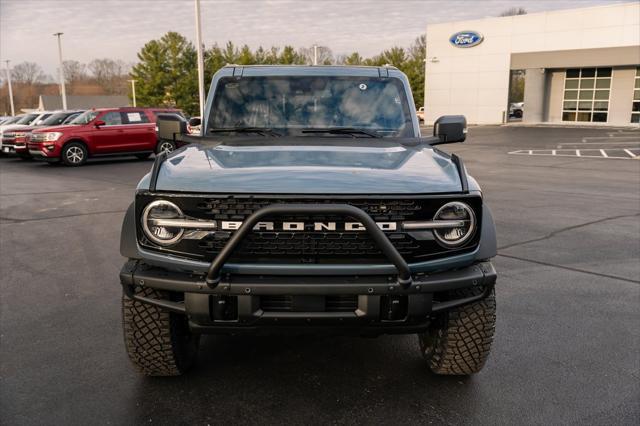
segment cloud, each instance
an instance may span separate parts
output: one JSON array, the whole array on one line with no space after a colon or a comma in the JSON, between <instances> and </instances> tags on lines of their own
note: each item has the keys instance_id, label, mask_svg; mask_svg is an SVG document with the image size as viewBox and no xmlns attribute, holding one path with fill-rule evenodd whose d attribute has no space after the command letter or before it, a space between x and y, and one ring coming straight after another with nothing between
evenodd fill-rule
<instances>
[{"instance_id":1,"label":"cloud","mask_svg":"<svg viewBox=\"0 0 640 426\"><path fill-rule=\"evenodd\" d=\"M290 44L296 47L310 46L315 43L328 46L337 54L359 51L363 56L371 56L394 45L408 46L431 23L495 16L509 7L521 6L532 12L612 3L605 0L510 1L504 0L487 1L371 0L307 0L303 1L281 0L201 0L203 37L206 46L231 40L238 44L247 44L252 47ZM11 59L13 63L27 60L40 63L48 73L54 74L57 66L57 55L54 32L63 31L63 54L65 58L86 62L99 57L109 57L134 63L136 54L145 43L169 31L178 31L193 40L195 36L194 23L194 2L190 0L103 0L99 2L68 0L0 0L0 51L3 59Z\"/></svg>"}]
</instances>

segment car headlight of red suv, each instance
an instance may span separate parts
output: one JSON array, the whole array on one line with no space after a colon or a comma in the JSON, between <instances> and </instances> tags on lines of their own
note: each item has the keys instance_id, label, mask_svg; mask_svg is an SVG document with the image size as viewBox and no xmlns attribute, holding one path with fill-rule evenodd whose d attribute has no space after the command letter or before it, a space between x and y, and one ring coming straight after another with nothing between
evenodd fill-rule
<instances>
[{"instance_id":1,"label":"car headlight of red suv","mask_svg":"<svg viewBox=\"0 0 640 426\"><path fill-rule=\"evenodd\" d=\"M41 133L33 133L31 136L31 142L52 142L56 141L62 136L62 132L45 132Z\"/></svg>"}]
</instances>

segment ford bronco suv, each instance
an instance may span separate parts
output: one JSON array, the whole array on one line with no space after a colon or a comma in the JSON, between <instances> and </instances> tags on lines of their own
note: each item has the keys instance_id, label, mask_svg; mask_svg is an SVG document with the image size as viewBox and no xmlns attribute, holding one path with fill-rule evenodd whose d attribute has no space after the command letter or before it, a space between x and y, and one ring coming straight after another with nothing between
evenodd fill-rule
<instances>
[{"instance_id":1,"label":"ford bronco suv","mask_svg":"<svg viewBox=\"0 0 640 426\"><path fill-rule=\"evenodd\" d=\"M488 356L495 328L495 270L489 260L497 254L494 222L477 183L467 172L459 156L441 151L435 145L465 141L467 131L464 116L446 116L436 120L433 137L421 137L407 76L393 67L227 66L214 74L202 123L201 136L189 136L181 122L157 120L159 138L191 142L178 150L158 155L150 172L139 183L135 197L124 218L120 252L128 259L120 273L125 346L130 359L146 375L179 375L193 365L202 333L330 333L374 336L384 334L416 334L428 367L436 374L468 375L480 371Z\"/></svg>"}]
</instances>

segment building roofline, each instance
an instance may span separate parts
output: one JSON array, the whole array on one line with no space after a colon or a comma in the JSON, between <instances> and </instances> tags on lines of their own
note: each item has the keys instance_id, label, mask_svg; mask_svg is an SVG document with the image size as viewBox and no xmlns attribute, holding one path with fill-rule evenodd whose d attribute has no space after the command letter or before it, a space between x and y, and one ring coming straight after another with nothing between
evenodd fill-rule
<instances>
[{"instance_id":1,"label":"building roofline","mask_svg":"<svg viewBox=\"0 0 640 426\"><path fill-rule=\"evenodd\" d=\"M608 4L580 7L557 9L528 13L523 15L501 16L492 16L480 18L475 18L450 21L445 21L432 24L427 24L427 28L432 27L436 27L442 25L449 25L453 23L467 23L484 22L496 19L526 19L531 16L540 15L558 14L575 11L580 11L605 8L627 7L633 5L640 6L640 3L636 2L627 2L623 3L618 3Z\"/></svg>"}]
</instances>

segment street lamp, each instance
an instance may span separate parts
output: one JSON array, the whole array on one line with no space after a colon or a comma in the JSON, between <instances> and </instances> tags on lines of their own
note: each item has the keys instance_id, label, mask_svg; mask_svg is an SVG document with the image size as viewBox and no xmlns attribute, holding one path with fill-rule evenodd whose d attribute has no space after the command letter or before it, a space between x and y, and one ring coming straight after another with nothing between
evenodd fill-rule
<instances>
[{"instance_id":1,"label":"street lamp","mask_svg":"<svg viewBox=\"0 0 640 426\"><path fill-rule=\"evenodd\" d=\"M200 4L200 0L195 0L195 9L196 31L196 46L197 50L198 72L199 105L200 116L202 121L204 115L204 105L205 101L204 86L204 69L203 50L201 30Z\"/></svg>"},{"instance_id":2,"label":"street lamp","mask_svg":"<svg viewBox=\"0 0 640 426\"><path fill-rule=\"evenodd\" d=\"M11 75L9 65L10 61L6 59L6 69L8 88L10 102L11 114L13 117L15 114L14 103L12 89L11 79Z\"/></svg>"},{"instance_id":3,"label":"street lamp","mask_svg":"<svg viewBox=\"0 0 640 426\"><path fill-rule=\"evenodd\" d=\"M127 80L131 83L132 89L132 97L133 107L136 107L136 97L135 84L136 80L132 79L131 80Z\"/></svg>"},{"instance_id":4,"label":"street lamp","mask_svg":"<svg viewBox=\"0 0 640 426\"><path fill-rule=\"evenodd\" d=\"M57 37L58 44L59 62L60 87L60 91L62 99L62 104L63 110L67 110L67 102L65 84L64 72L62 56L61 40L62 32L57 32L59 33L52 34Z\"/></svg>"}]
</instances>

